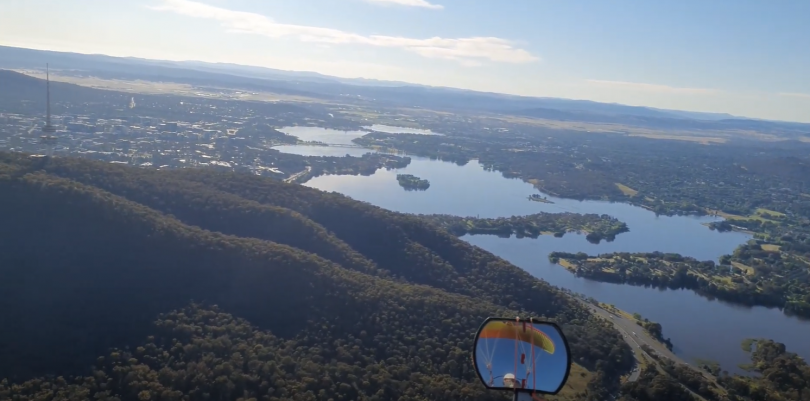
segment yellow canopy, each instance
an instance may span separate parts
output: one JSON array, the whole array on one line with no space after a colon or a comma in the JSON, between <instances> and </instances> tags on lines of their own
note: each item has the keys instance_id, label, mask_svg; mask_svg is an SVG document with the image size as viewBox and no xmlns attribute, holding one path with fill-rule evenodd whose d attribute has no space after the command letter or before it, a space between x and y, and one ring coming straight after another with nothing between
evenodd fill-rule
<instances>
[{"instance_id":1,"label":"yellow canopy","mask_svg":"<svg viewBox=\"0 0 810 401\"><path fill-rule=\"evenodd\" d=\"M517 341L522 341L538 347L553 355L555 351L555 345L548 335L543 332L529 323L504 321L490 321L481 331L479 338L486 339L509 339Z\"/></svg>"}]
</instances>

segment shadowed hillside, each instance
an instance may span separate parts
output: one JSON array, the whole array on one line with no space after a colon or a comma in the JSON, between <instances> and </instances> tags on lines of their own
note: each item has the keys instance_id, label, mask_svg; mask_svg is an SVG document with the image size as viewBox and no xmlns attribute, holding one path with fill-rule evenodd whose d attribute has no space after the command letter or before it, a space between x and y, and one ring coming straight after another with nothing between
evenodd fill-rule
<instances>
[{"instance_id":1,"label":"shadowed hillside","mask_svg":"<svg viewBox=\"0 0 810 401\"><path fill-rule=\"evenodd\" d=\"M558 290L489 253L468 244L413 216L391 212L339 195L247 175L219 173L205 170L161 171L136 169L80 159L44 159L0 152L0 245L0 302L2 327L18 328L0 333L0 375L20 380L44 374L85 374L110 347L129 347L135 361L124 364L135 370L145 351L133 350L157 331L152 324L159 314L185 307L190 301L219 306L223 311L246 319L275 343L290 376L301 380L313 362L332 372L332 385L307 382L274 387L288 391L304 386L315 395L324 389L327 399L356 399L380 395L383 400L407 390L414 399L441 399L447 390L465 400L484 396L469 363L473 333L485 316L542 315L560 321L569 338L575 362L593 371L602 370L588 387L605 388L632 365L632 353L617 333ZM188 327L164 338L172 355L171 337L179 339L182 349L204 339L205 324L185 322ZM565 397L586 398L584 383L567 389ZM253 342L243 334L231 337L228 349ZM180 392L185 387L167 380L163 385ZM197 318L175 314L174 321ZM152 359L143 362L156 367Z\"/></svg>"},{"instance_id":2,"label":"shadowed hillside","mask_svg":"<svg viewBox=\"0 0 810 401\"><path fill-rule=\"evenodd\" d=\"M44 113L46 106L46 80L7 70L0 70L0 108L9 112L22 113ZM129 103L130 97L126 93L99 90L72 84L57 82L51 82L52 100L55 112L59 112L61 102L66 102L78 104L89 103L103 103L118 104L120 108Z\"/></svg>"}]
</instances>

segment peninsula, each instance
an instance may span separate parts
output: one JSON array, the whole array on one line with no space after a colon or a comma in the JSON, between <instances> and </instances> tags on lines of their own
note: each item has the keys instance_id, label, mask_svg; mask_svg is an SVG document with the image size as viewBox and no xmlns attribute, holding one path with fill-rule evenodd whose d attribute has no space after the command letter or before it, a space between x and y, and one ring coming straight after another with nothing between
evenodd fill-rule
<instances>
[{"instance_id":1,"label":"peninsula","mask_svg":"<svg viewBox=\"0 0 810 401\"><path fill-rule=\"evenodd\" d=\"M607 215L567 213L544 213L531 214L532 215L493 218L463 217L443 214L419 215L422 219L427 220L457 236L482 234L497 235L503 237L510 237L514 235L519 238L527 237L536 238L542 235L552 235L560 237L569 232L585 233L589 242L598 243L602 240L613 241L618 234L630 231L625 223Z\"/></svg>"},{"instance_id":2,"label":"peninsula","mask_svg":"<svg viewBox=\"0 0 810 401\"><path fill-rule=\"evenodd\" d=\"M422 191L427 190L430 186L429 181L409 174L397 174L397 180L400 186L409 191L418 190Z\"/></svg>"},{"instance_id":3,"label":"peninsula","mask_svg":"<svg viewBox=\"0 0 810 401\"><path fill-rule=\"evenodd\" d=\"M718 265L713 261L701 261L677 254L656 252L648 253L616 253L591 256L581 253L552 252L549 256L550 260L563 266L578 276L598 281L675 289L690 289L701 295L743 305L781 308L786 313L810 318L810 287L805 284L809 273L804 261L794 261L765 245L749 244L741 247L732 255L722 256ZM753 259L780 259L781 270L765 269L770 266L762 263L755 268L741 262Z\"/></svg>"}]
</instances>

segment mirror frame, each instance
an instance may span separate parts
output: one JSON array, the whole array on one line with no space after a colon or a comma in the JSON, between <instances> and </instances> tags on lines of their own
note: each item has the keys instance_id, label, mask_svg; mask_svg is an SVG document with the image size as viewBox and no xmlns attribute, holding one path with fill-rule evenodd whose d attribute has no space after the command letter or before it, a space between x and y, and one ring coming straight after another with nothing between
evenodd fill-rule
<instances>
[{"instance_id":1,"label":"mirror frame","mask_svg":"<svg viewBox=\"0 0 810 401\"><path fill-rule=\"evenodd\" d=\"M568 341L561 328L558 324L548 321L529 318L509 318L489 317L481 324L475 335L472 350L472 360L474 369L479 380L488 390L505 391L513 391L516 393L537 393L542 394L555 395L559 393L567 382L570 374L572 362L571 353ZM476 349L481 332L488 323L493 321L504 321L521 323L522 322L551 326L557 330L564 344L566 352L566 356L568 361L565 374L558 388L552 392L530 389L520 389L498 388L487 386L485 381L479 369Z\"/></svg>"}]
</instances>

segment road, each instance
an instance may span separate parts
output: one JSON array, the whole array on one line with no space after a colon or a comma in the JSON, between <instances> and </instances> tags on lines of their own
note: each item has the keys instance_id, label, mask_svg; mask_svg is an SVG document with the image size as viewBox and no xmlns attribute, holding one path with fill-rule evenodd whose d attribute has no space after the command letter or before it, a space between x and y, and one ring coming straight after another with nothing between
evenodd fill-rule
<instances>
[{"instance_id":1,"label":"road","mask_svg":"<svg viewBox=\"0 0 810 401\"><path fill-rule=\"evenodd\" d=\"M292 175L284 180L285 183L289 183L293 182L303 175L307 174L312 170L311 166L307 166L305 170L299 172Z\"/></svg>"},{"instance_id":2,"label":"road","mask_svg":"<svg viewBox=\"0 0 810 401\"><path fill-rule=\"evenodd\" d=\"M632 348L637 349L648 358L654 364L656 360L639 347L643 344L649 346L659 355L669 359L677 363L684 364L699 372L711 382L715 382L716 378L702 369L688 363L676 355L668 349L661 343L653 338L640 326L630 319L625 318L621 315L616 314L584 301L580 301L585 305L593 312L599 316L613 322L614 326L623 336L625 340ZM641 371L635 370L627 380L633 382L638 379Z\"/></svg>"}]
</instances>

